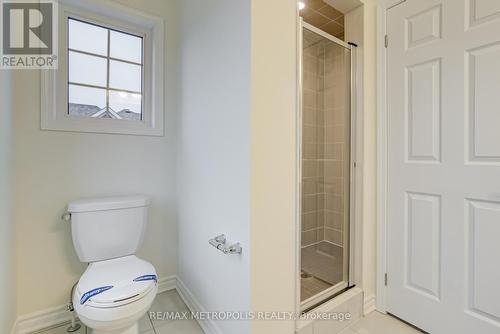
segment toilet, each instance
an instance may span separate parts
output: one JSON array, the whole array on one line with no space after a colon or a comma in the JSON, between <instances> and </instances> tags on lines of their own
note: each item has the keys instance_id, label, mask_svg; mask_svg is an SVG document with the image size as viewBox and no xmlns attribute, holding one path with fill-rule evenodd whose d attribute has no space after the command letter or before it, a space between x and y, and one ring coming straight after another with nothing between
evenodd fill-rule
<instances>
[{"instance_id":1,"label":"toilet","mask_svg":"<svg viewBox=\"0 0 500 334\"><path fill-rule=\"evenodd\" d=\"M73 295L73 306L80 320L90 329L92 334L139 334L138 322L146 313L152 305L158 289L157 275L153 265L134 255L142 243L148 216L149 199L145 195L73 201L68 206L68 211L71 216L71 224L73 244L80 261L89 264L76 286Z\"/></svg>"}]
</instances>

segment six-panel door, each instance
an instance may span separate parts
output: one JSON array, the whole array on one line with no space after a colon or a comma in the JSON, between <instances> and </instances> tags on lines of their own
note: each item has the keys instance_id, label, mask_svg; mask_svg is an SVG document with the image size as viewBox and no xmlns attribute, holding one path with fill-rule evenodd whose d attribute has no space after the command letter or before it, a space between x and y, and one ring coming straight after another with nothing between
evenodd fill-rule
<instances>
[{"instance_id":1,"label":"six-panel door","mask_svg":"<svg viewBox=\"0 0 500 334\"><path fill-rule=\"evenodd\" d=\"M500 0L408 0L388 11L387 26L389 39L388 56L388 268L387 310L396 315L431 333L500 333Z\"/></svg>"}]
</instances>

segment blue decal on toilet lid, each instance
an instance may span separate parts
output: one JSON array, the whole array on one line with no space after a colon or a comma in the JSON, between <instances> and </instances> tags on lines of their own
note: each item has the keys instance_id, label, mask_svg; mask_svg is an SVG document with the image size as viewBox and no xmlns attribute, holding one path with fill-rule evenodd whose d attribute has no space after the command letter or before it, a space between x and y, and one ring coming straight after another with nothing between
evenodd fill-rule
<instances>
[{"instance_id":1,"label":"blue decal on toilet lid","mask_svg":"<svg viewBox=\"0 0 500 334\"><path fill-rule=\"evenodd\" d=\"M103 286L105 287L100 287L87 292L83 294L80 300L80 304L82 305L86 303L90 298L94 296L104 292L114 287L112 286Z\"/></svg>"},{"instance_id":2,"label":"blue decal on toilet lid","mask_svg":"<svg viewBox=\"0 0 500 334\"><path fill-rule=\"evenodd\" d=\"M138 277L133 280L135 282L145 281L149 281L151 280L155 281L156 284L157 282L157 276L155 275L145 275Z\"/></svg>"}]
</instances>

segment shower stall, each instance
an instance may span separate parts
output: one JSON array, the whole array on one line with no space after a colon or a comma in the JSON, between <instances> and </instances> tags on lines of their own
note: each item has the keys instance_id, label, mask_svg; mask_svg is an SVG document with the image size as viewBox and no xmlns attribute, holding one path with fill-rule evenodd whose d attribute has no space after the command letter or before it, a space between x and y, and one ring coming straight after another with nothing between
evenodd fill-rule
<instances>
[{"instance_id":1,"label":"shower stall","mask_svg":"<svg viewBox=\"0 0 500 334\"><path fill-rule=\"evenodd\" d=\"M355 46L344 42L305 22L301 22L300 57L300 82L301 110L299 119L300 137L300 218L300 298L302 311L309 310L340 293L349 287L350 250L350 220L352 208L352 170L354 164L351 159L353 132L350 127L353 123L352 100L354 85L354 76L352 62Z\"/></svg>"}]
</instances>

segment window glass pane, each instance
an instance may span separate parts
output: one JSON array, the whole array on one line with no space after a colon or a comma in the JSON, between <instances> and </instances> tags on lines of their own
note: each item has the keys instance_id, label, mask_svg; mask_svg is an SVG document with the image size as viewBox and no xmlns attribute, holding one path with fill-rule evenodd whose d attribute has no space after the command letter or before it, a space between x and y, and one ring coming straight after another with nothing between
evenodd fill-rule
<instances>
[{"instance_id":1,"label":"window glass pane","mask_svg":"<svg viewBox=\"0 0 500 334\"><path fill-rule=\"evenodd\" d=\"M107 55L107 36L108 30L104 28L91 24L86 23L76 20L70 18L68 21L68 38L69 48L105 56Z\"/></svg>"},{"instance_id":2,"label":"window glass pane","mask_svg":"<svg viewBox=\"0 0 500 334\"><path fill-rule=\"evenodd\" d=\"M142 64L142 38L128 34L110 30L110 57L120 59Z\"/></svg>"},{"instance_id":3,"label":"window glass pane","mask_svg":"<svg viewBox=\"0 0 500 334\"><path fill-rule=\"evenodd\" d=\"M120 116L122 119L131 120L142 120L142 99L140 94L136 94L124 92L116 91L109 91L109 105L110 109Z\"/></svg>"},{"instance_id":4,"label":"window glass pane","mask_svg":"<svg viewBox=\"0 0 500 334\"><path fill-rule=\"evenodd\" d=\"M137 92L141 92L142 81L141 71L142 73L142 66L116 61L110 61L110 87L115 89L126 90Z\"/></svg>"},{"instance_id":5,"label":"window glass pane","mask_svg":"<svg viewBox=\"0 0 500 334\"><path fill-rule=\"evenodd\" d=\"M75 83L81 83L90 85L106 87L107 65L107 59L102 58L69 51L69 81Z\"/></svg>"},{"instance_id":6,"label":"window glass pane","mask_svg":"<svg viewBox=\"0 0 500 334\"><path fill-rule=\"evenodd\" d=\"M69 115L73 116L82 117L94 117L106 109L106 90L102 89L92 88L70 84L68 88L69 92L69 96L68 100L69 102L68 111Z\"/></svg>"}]
</instances>

